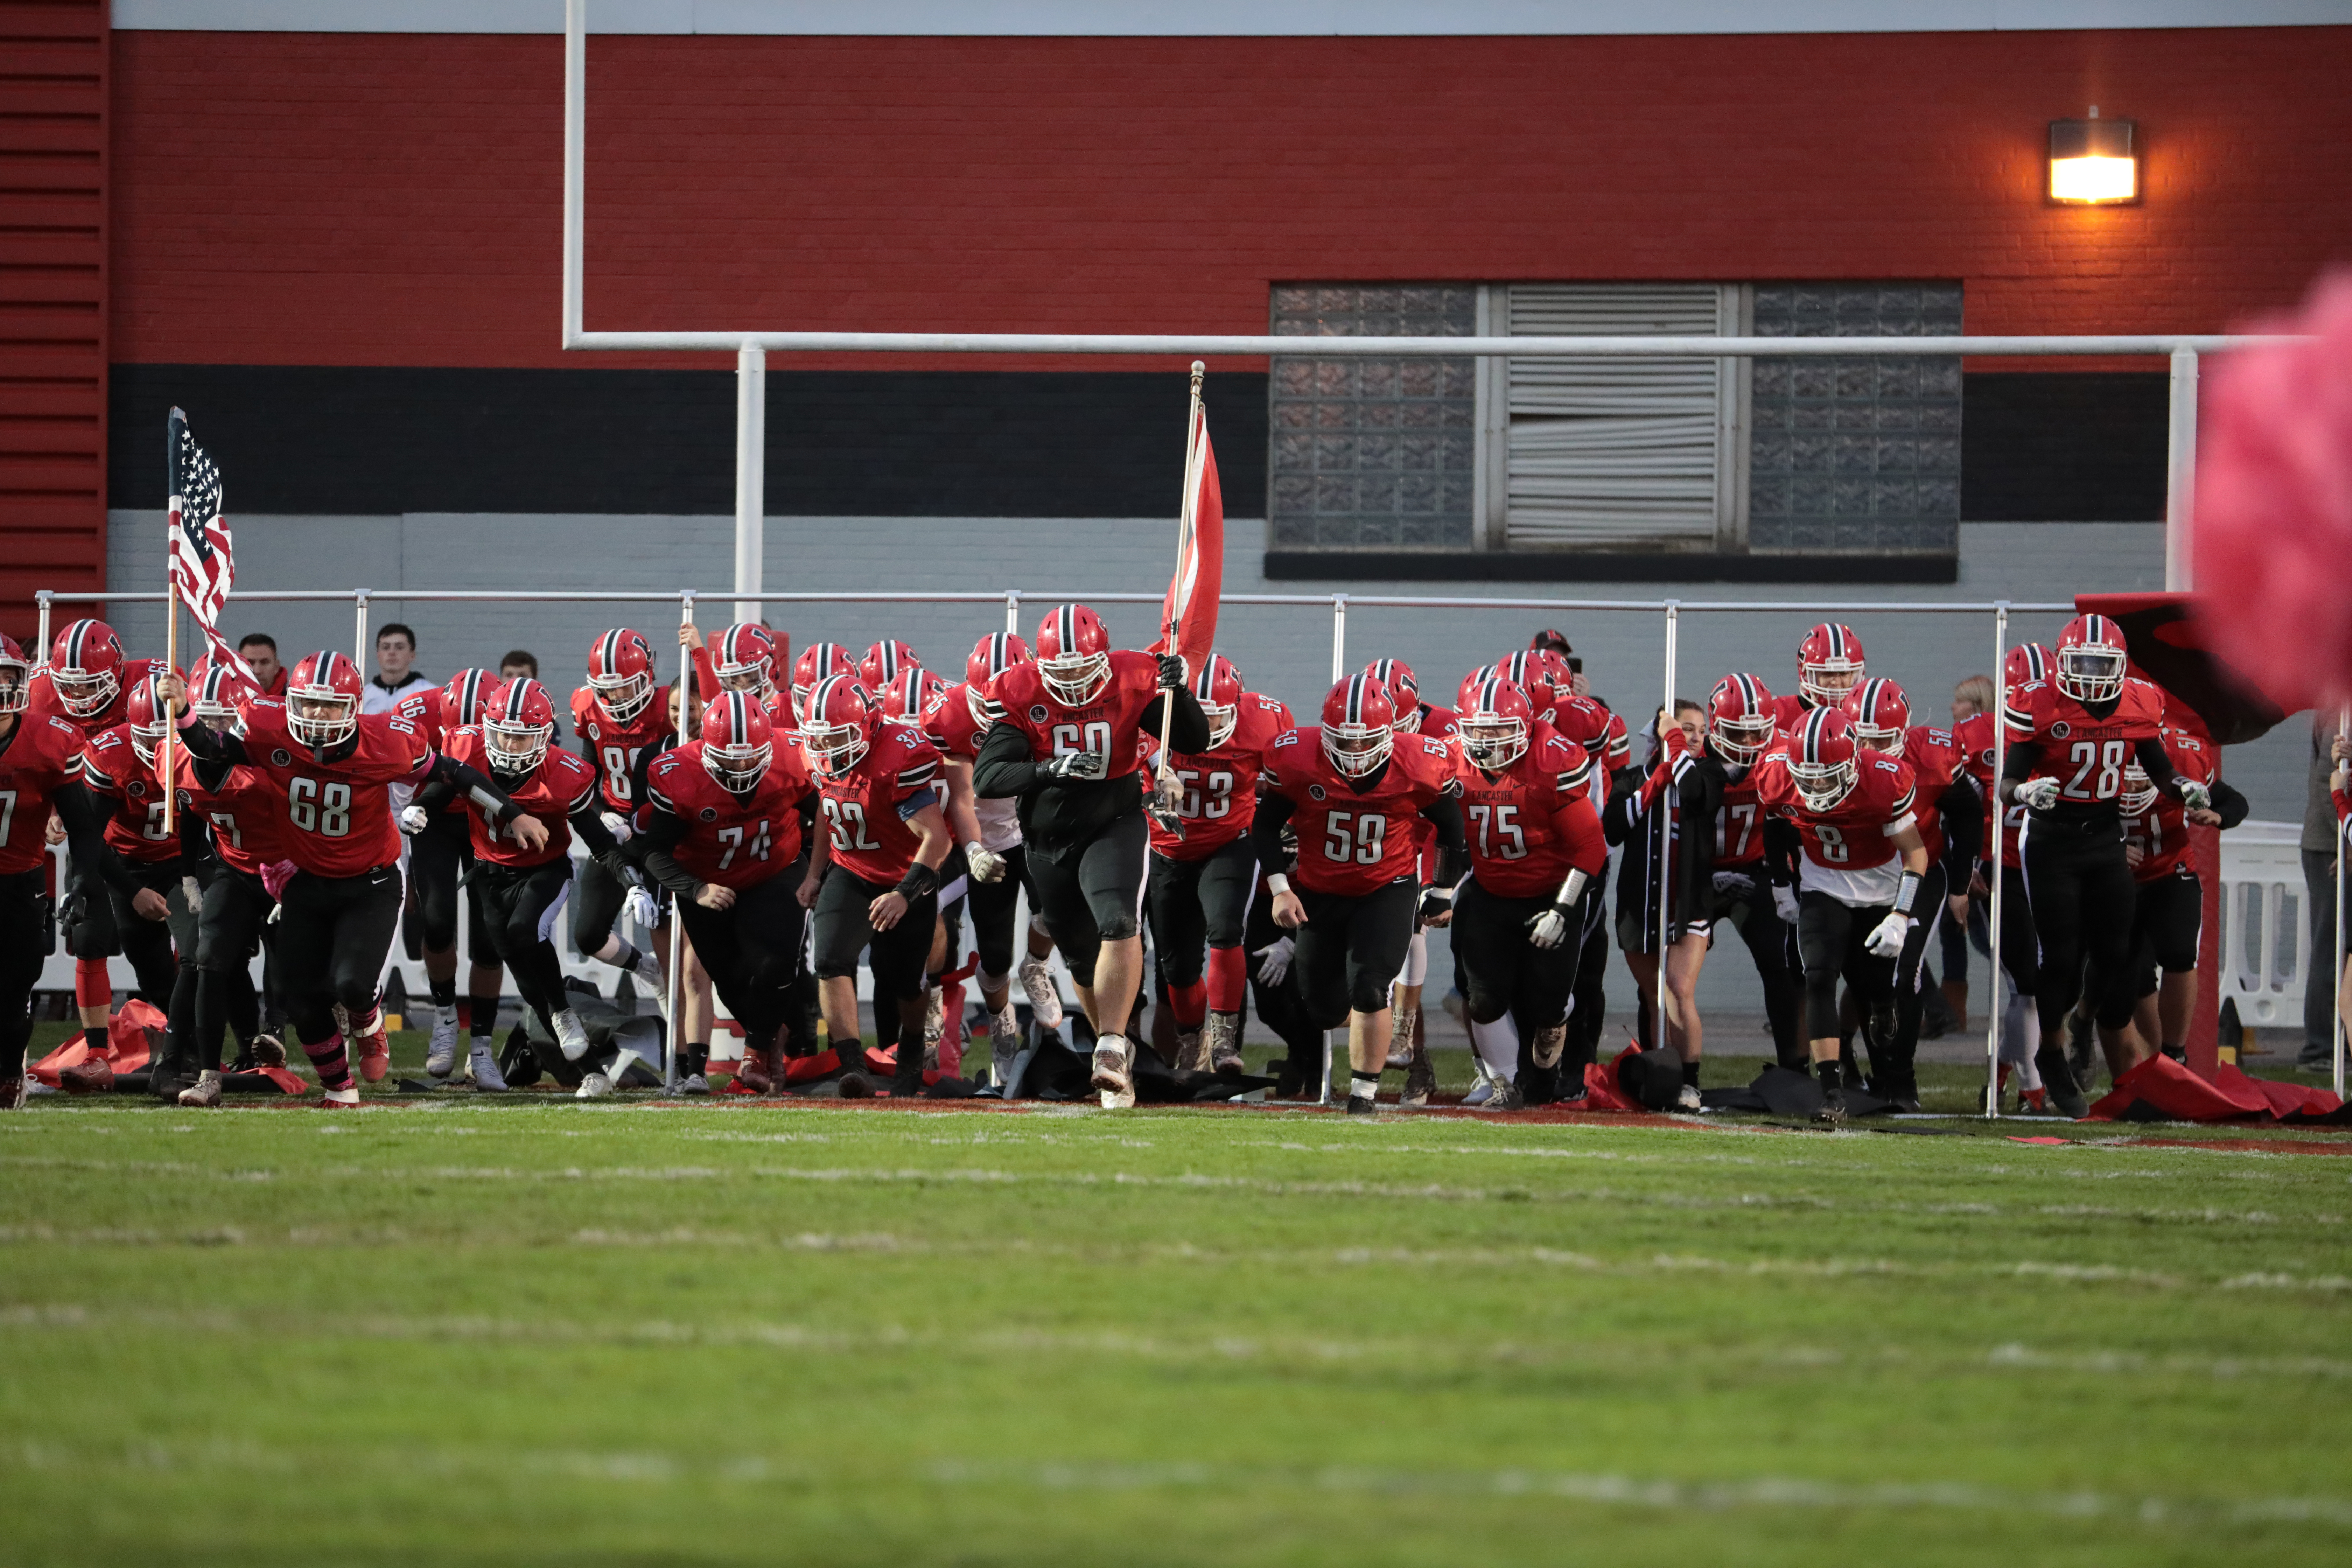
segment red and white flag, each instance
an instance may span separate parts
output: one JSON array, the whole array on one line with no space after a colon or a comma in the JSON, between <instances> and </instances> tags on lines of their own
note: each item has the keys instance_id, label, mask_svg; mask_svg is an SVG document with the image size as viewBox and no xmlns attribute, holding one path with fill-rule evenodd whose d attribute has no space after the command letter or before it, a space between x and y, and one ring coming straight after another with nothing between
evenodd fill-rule
<instances>
[{"instance_id":1,"label":"red and white flag","mask_svg":"<svg viewBox=\"0 0 2352 1568\"><path fill-rule=\"evenodd\" d=\"M1179 653L1192 674L1202 669L1213 649L1222 587L1223 520L1221 489L1203 405L1196 397L1188 444L1184 494L1181 511L1178 565L1163 605L1162 635L1148 651Z\"/></svg>"},{"instance_id":2,"label":"red and white flag","mask_svg":"<svg viewBox=\"0 0 2352 1568\"><path fill-rule=\"evenodd\" d=\"M218 631L218 618L235 580L232 538L223 514L223 486L217 467L194 440L183 411L174 407L167 419L168 500L171 572L174 590L204 631L214 667L226 667L258 686L252 670Z\"/></svg>"}]
</instances>

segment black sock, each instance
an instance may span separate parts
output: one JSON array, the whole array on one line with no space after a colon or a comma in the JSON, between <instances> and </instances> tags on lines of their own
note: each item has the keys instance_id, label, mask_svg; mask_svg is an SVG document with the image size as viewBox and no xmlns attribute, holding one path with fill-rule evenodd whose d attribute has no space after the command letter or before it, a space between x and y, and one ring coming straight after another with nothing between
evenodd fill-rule
<instances>
[{"instance_id":1,"label":"black sock","mask_svg":"<svg viewBox=\"0 0 2352 1568\"><path fill-rule=\"evenodd\" d=\"M1843 1066L1837 1058L1813 1063L1816 1075L1823 1089L1843 1091Z\"/></svg>"},{"instance_id":2,"label":"black sock","mask_svg":"<svg viewBox=\"0 0 2352 1568\"><path fill-rule=\"evenodd\" d=\"M97 1055L105 1055L110 1048L109 1028L102 1026L86 1026L84 1031L86 1046L90 1052Z\"/></svg>"},{"instance_id":3,"label":"black sock","mask_svg":"<svg viewBox=\"0 0 2352 1568\"><path fill-rule=\"evenodd\" d=\"M625 939L616 937L614 939L620 950L612 962L614 966L624 971L634 971L642 956L637 949Z\"/></svg>"},{"instance_id":4,"label":"black sock","mask_svg":"<svg viewBox=\"0 0 2352 1568\"><path fill-rule=\"evenodd\" d=\"M468 996L467 1002L469 1035L478 1039L488 1039L494 1037L498 1019L498 1000L494 998Z\"/></svg>"},{"instance_id":5,"label":"black sock","mask_svg":"<svg viewBox=\"0 0 2352 1568\"><path fill-rule=\"evenodd\" d=\"M912 1023L902 1023L898 1032L896 1063L896 1077L898 1081L920 1085L926 1051L923 1023L919 1019Z\"/></svg>"},{"instance_id":6,"label":"black sock","mask_svg":"<svg viewBox=\"0 0 2352 1568\"><path fill-rule=\"evenodd\" d=\"M1685 1086L1695 1089L1699 1085L1701 1064L1698 1060L1689 1060L1682 1063L1682 1072L1683 1081Z\"/></svg>"},{"instance_id":7,"label":"black sock","mask_svg":"<svg viewBox=\"0 0 2352 1568\"><path fill-rule=\"evenodd\" d=\"M456 1000L455 977L440 979L428 979L430 1003L436 1008L453 1006Z\"/></svg>"}]
</instances>

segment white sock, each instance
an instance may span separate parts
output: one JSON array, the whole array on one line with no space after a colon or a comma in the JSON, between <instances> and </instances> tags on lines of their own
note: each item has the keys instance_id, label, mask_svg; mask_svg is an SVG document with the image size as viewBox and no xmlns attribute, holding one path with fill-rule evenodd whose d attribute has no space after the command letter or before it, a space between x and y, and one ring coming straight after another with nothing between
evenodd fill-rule
<instances>
[{"instance_id":1,"label":"white sock","mask_svg":"<svg viewBox=\"0 0 2352 1568\"><path fill-rule=\"evenodd\" d=\"M1520 1041L1515 1021L1507 1013L1494 1022L1482 1024L1473 1020L1469 1025L1474 1048L1490 1074L1499 1081L1508 1083L1515 1079L1518 1060Z\"/></svg>"}]
</instances>

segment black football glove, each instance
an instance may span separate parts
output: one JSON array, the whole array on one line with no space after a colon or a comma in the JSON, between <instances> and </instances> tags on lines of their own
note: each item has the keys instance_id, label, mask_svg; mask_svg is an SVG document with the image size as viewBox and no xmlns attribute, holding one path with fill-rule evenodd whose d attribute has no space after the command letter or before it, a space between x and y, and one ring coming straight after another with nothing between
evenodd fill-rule
<instances>
[{"instance_id":1,"label":"black football glove","mask_svg":"<svg viewBox=\"0 0 2352 1568\"><path fill-rule=\"evenodd\" d=\"M1162 689L1173 691L1183 687L1186 678L1184 663L1181 657L1171 653L1156 655L1159 672L1159 684Z\"/></svg>"}]
</instances>

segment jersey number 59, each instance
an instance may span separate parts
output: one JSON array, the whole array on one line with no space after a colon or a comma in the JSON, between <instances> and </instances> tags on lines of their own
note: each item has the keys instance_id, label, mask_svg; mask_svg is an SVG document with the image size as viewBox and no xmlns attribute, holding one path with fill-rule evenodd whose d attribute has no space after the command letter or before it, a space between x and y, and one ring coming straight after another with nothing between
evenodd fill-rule
<instances>
[{"instance_id":1,"label":"jersey number 59","mask_svg":"<svg viewBox=\"0 0 2352 1568\"><path fill-rule=\"evenodd\" d=\"M1377 813L1354 814L1336 811L1328 814L1325 849L1327 858L1335 862L1375 866L1382 859L1385 832L1385 816Z\"/></svg>"}]
</instances>

